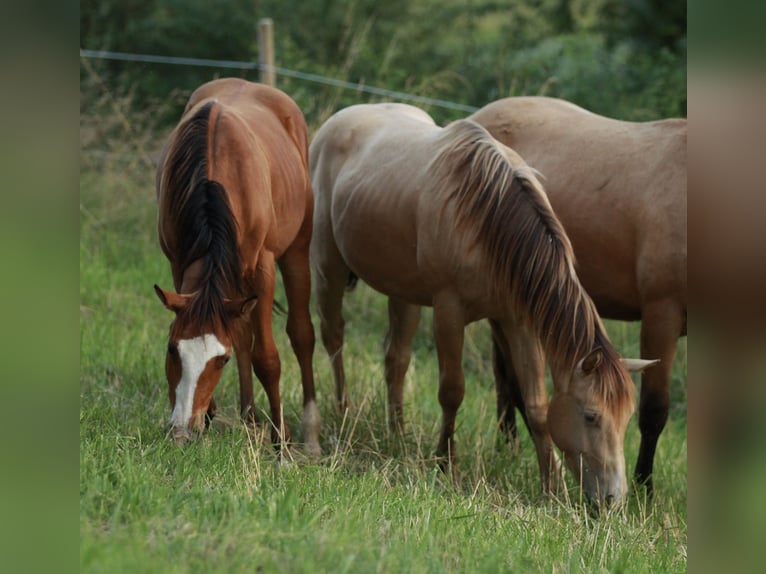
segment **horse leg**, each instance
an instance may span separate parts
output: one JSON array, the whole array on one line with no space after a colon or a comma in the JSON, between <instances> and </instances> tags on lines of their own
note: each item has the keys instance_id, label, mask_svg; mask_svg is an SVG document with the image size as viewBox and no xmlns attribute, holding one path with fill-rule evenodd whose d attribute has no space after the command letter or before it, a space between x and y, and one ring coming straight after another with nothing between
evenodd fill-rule
<instances>
[{"instance_id":1,"label":"horse leg","mask_svg":"<svg viewBox=\"0 0 766 574\"><path fill-rule=\"evenodd\" d=\"M393 297L389 297L388 302L389 328L385 340L385 377L388 391L389 425L393 432L404 432L403 409L403 393L404 379L411 359L412 349L412 342L420 320L420 306L412 305Z\"/></svg>"},{"instance_id":2,"label":"horse leg","mask_svg":"<svg viewBox=\"0 0 766 574\"><path fill-rule=\"evenodd\" d=\"M433 326L439 366L439 386L438 397L442 412L442 424L436 454L439 459L442 470L449 468L455 471L455 447L453 437L457 412L464 398L465 387L462 360L465 321L463 311L459 302L452 297L445 296L434 299Z\"/></svg>"},{"instance_id":3,"label":"horse leg","mask_svg":"<svg viewBox=\"0 0 766 574\"><path fill-rule=\"evenodd\" d=\"M238 372L240 395L240 414L243 421L254 429L258 421L254 403L252 371L252 361L251 357L253 338L252 327L248 319L234 320L233 331L233 343Z\"/></svg>"},{"instance_id":4,"label":"horse leg","mask_svg":"<svg viewBox=\"0 0 766 574\"><path fill-rule=\"evenodd\" d=\"M216 403L213 397L211 397L210 401L205 417L205 428L209 428L212 424L212 422L215 416L217 409Z\"/></svg>"},{"instance_id":5,"label":"horse leg","mask_svg":"<svg viewBox=\"0 0 766 574\"><path fill-rule=\"evenodd\" d=\"M344 331L345 323L342 312L342 303L351 272L343 260L332 238L327 239L321 238L321 232L312 239L311 254L311 262L317 298L317 307L320 320L320 330L323 344L331 362L336 394L336 408L339 414L344 414L348 406L348 400L342 350L344 339Z\"/></svg>"},{"instance_id":6,"label":"horse leg","mask_svg":"<svg viewBox=\"0 0 766 574\"><path fill-rule=\"evenodd\" d=\"M515 325L505 331L508 344L506 356L513 357L513 362L508 370L509 378L518 395L517 405L521 405L523 417L535 446L543 491L549 492L558 488L557 481L553 481L557 464L554 447L548 428L548 395L545 383L545 364L544 355L538 339L524 325Z\"/></svg>"},{"instance_id":7,"label":"horse leg","mask_svg":"<svg viewBox=\"0 0 766 574\"><path fill-rule=\"evenodd\" d=\"M319 435L321 424L321 419L316 402L315 387L312 363L315 339L309 308L311 289L310 273L308 257L308 244L292 246L279 262L284 282L288 304L287 333L299 364L303 394L302 431L306 448L312 458L317 459L321 454Z\"/></svg>"},{"instance_id":8,"label":"horse leg","mask_svg":"<svg viewBox=\"0 0 766 574\"><path fill-rule=\"evenodd\" d=\"M649 495L653 493L653 465L658 439L667 422L669 407L669 387L672 368L678 339L682 333L684 322L683 309L674 301L667 300L642 306L641 342L641 357L647 359L660 359L660 363L643 372L639 408L639 427L641 434L639 453L635 470L636 483L645 485Z\"/></svg>"},{"instance_id":9,"label":"horse leg","mask_svg":"<svg viewBox=\"0 0 766 574\"><path fill-rule=\"evenodd\" d=\"M519 389L508 344L500 326L496 321L489 320L492 330L492 358L497 400L497 414L499 427L504 436L514 445L514 451L518 445L518 433L515 414L515 409L519 410L527 425L523 402Z\"/></svg>"},{"instance_id":10,"label":"horse leg","mask_svg":"<svg viewBox=\"0 0 766 574\"><path fill-rule=\"evenodd\" d=\"M252 323L254 338L254 343L251 356L253 368L265 391L269 402L272 427L271 432L272 442L277 446L290 441L290 433L284 421L281 402L279 385L281 372L281 364L278 351L273 337L272 324L272 308L274 299L275 283L275 268L273 256L263 253L258 265L260 276L260 287L258 300L252 314Z\"/></svg>"}]
</instances>

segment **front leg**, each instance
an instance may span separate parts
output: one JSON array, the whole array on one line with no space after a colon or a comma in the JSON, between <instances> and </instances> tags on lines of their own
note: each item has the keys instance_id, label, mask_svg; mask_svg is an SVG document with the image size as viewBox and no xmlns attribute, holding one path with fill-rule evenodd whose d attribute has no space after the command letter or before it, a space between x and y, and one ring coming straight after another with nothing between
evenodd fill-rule
<instances>
[{"instance_id":1,"label":"front leg","mask_svg":"<svg viewBox=\"0 0 766 574\"><path fill-rule=\"evenodd\" d=\"M272 442L279 447L283 444L290 441L290 433L283 416L280 392L281 363L277 347L273 337L272 320L272 309L274 300L275 284L275 265L273 255L263 252L258 267L258 289L259 297L252 315L252 325L254 340L251 357L253 368L265 391L269 402L272 432L271 433Z\"/></svg>"},{"instance_id":2,"label":"front leg","mask_svg":"<svg viewBox=\"0 0 766 574\"><path fill-rule=\"evenodd\" d=\"M421 307L407 303L391 296L388 301L389 328L385 340L385 377L388 391L389 425L393 432L404 432L403 407L403 389L405 376L411 360L413 339L419 324Z\"/></svg>"},{"instance_id":3,"label":"front leg","mask_svg":"<svg viewBox=\"0 0 766 574\"><path fill-rule=\"evenodd\" d=\"M522 324L503 325L508 345L508 355L513 357L512 370L513 385L517 387L519 396L518 404L523 406L523 417L535 446L543 491L548 492L559 490L559 482L556 471L558 465L554 447L548 428L548 408L549 402L545 379L545 357L538 339L532 331Z\"/></svg>"},{"instance_id":4,"label":"front leg","mask_svg":"<svg viewBox=\"0 0 766 574\"><path fill-rule=\"evenodd\" d=\"M252 325L249 317L235 321L233 328L233 343L238 372L240 396L240 412L243 422L254 429L258 421L254 403L251 355L253 342Z\"/></svg>"},{"instance_id":5,"label":"front leg","mask_svg":"<svg viewBox=\"0 0 766 574\"><path fill-rule=\"evenodd\" d=\"M210 401L205 417L205 429L212 427L212 422L215 416L217 409L216 403L213 397L211 397Z\"/></svg>"},{"instance_id":6,"label":"front leg","mask_svg":"<svg viewBox=\"0 0 766 574\"><path fill-rule=\"evenodd\" d=\"M433 327L439 366L439 400L442 410L442 424L436 454L441 460L440 466L445 470L450 467L454 476L456 458L455 454L454 433L457 412L464 398L465 385L462 367L462 356L465 322L463 309L456 295L446 293L434 298Z\"/></svg>"},{"instance_id":7,"label":"front leg","mask_svg":"<svg viewBox=\"0 0 766 574\"><path fill-rule=\"evenodd\" d=\"M669 385L678 339L682 334L685 318L683 308L674 301L662 301L645 305L642 309L641 342L641 358L646 359L660 359L660 364L643 372L642 377L639 412L639 427L641 434L639 453L635 469L635 479L638 485L645 485L648 494L653 494L653 467L656 448L659 437L665 427L668 417L670 398Z\"/></svg>"}]
</instances>

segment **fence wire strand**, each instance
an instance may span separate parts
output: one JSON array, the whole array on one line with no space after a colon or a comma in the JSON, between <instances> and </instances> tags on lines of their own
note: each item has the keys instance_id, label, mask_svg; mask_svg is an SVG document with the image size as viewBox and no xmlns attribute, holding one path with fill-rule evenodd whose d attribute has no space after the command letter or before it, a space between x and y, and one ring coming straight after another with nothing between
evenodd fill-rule
<instances>
[{"instance_id":1,"label":"fence wire strand","mask_svg":"<svg viewBox=\"0 0 766 574\"><path fill-rule=\"evenodd\" d=\"M355 83L290 69L251 62L197 58L165 56L107 51L80 49L80 58L101 59L162 64L225 68L244 70L273 70L277 75L370 94L387 97L403 101L414 102L458 111L473 112L479 108L468 105L371 86L360 83Z\"/></svg>"}]
</instances>

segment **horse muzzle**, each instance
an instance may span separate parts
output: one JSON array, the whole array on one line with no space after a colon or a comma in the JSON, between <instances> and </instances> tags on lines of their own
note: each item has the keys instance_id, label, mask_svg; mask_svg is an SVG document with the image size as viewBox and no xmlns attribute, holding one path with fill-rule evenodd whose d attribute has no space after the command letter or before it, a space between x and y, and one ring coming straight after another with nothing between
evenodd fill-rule
<instances>
[{"instance_id":1,"label":"horse muzzle","mask_svg":"<svg viewBox=\"0 0 766 574\"><path fill-rule=\"evenodd\" d=\"M175 426L171 424L168 425L166 433L169 439L173 441L176 445L180 446L184 445L191 440L192 434L188 428L183 426Z\"/></svg>"},{"instance_id":2,"label":"horse muzzle","mask_svg":"<svg viewBox=\"0 0 766 574\"><path fill-rule=\"evenodd\" d=\"M626 499L627 491L627 487L626 482L622 476L617 475L600 482L595 490L591 492L586 492L586 496L590 504L600 510L604 510L618 506Z\"/></svg>"}]
</instances>

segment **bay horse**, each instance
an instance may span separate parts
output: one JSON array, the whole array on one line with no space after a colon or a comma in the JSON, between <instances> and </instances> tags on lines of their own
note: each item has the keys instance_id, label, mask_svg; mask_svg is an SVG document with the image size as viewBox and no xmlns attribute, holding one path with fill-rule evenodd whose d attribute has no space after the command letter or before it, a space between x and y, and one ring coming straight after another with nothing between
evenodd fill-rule
<instances>
[{"instance_id":1,"label":"bay horse","mask_svg":"<svg viewBox=\"0 0 766 574\"><path fill-rule=\"evenodd\" d=\"M513 148L544 175L547 194L570 239L577 258L576 272L602 317L626 321L641 320L641 357L661 359L660 365L643 372L639 408L640 448L634 474L637 482L653 490L652 473L657 441L668 419L670 378L678 338L687 334L687 199L686 151L687 121L681 118L642 123L619 121L594 114L564 100L542 97L513 97L492 102L470 116L501 142ZM508 430L515 429L514 405L525 411L516 388L515 357L495 351L499 415Z\"/></svg>"},{"instance_id":2,"label":"bay horse","mask_svg":"<svg viewBox=\"0 0 766 574\"><path fill-rule=\"evenodd\" d=\"M299 108L284 92L240 79L220 79L202 85L191 95L182 117L161 154L157 172L158 226L160 247L169 260L176 293L154 286L162 303L176 315L170 326L165 365L171 408L170 426L173 438L181 444L215 415L213 392L232 353L236 356L239 377L241 417L248 423L257 423L253 397L252 369L264 387L270 407L272 441L277 444L292 438L284 421L279 387L281 364L272 329L276 264L281 270L287 298L287 333L299 364L304 397L302 423L307 451L319 455L318 436L321 422L315 399L312 360L315 337L309 311L310 287L309 247L312 230L313 200L308 170L308 140L306 123Z\"/></svg>"},{"instance_id":3,"label":"bay horse","mask_svg":"<svg viewBox=\"0 0 766 574\"><path fill-rule=\"evenodd\" d=\"M540 342L551 361L556 391L546 425L547 397L535 396L538 381L520 381L535 436L543 485L547 488L555 461L550 435L581 482L586 495L595 502L618 500L627 492L622 438L633 409L634 389L628 371L609 341L594 306L576 277L570 242L550 206L535 172L511 149L495 141L484 128L469 120L459 120L441 129L424 111L406 104L370 104L347 107L324 122L310 145L311 178L315 196L314 230L311 255L323 343L332 361L338 403L343 408L347 402L342 351L344 332L342 302L347 286L360 279L388 297L389 328L385 341L385 369L391 427L403 429L402 402L404 376L410 360L412 343L422 306L433 306L433 328L439 367L439 400L443 414L436 454L448 469L455 461L453 437L457 412L464 396L464 377L461 363L465 325L486 317L493 321L516 356L523 356Z\"/></svg>"}]
</instances>

